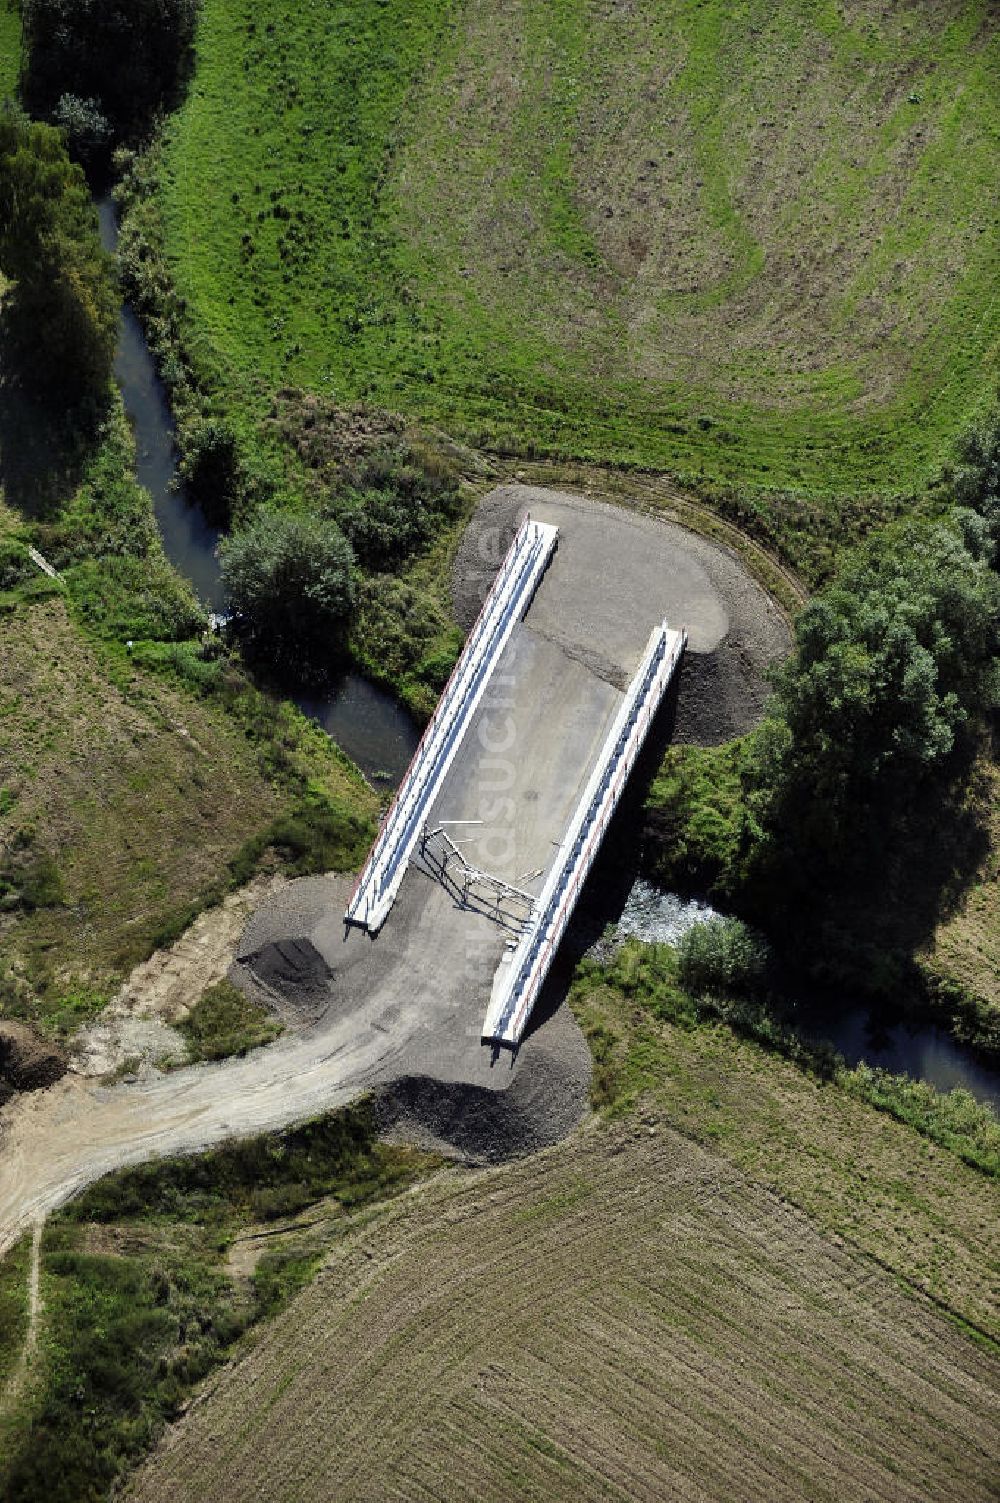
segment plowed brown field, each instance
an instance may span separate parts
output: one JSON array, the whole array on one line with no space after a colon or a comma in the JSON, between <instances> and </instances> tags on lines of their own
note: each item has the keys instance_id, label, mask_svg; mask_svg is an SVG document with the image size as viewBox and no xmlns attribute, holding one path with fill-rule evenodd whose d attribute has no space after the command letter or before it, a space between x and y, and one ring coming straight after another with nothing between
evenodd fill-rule
<instances>
[{"instance_id":1,"label":"plowed brown field","mask_svg":"<svg viewBox=\"0 0 1000 1503\"><path fill-rule=\"evenodd\" d=\"M669 1129L635 1125L591 1128L530 1161L480 1173L450 1171L378 1215L337 1249L316 1281L185 1417L134 1481L130 1497L146 1502L263 1499L276 1503L364 1500L675 1499L742 1503L799 1499L974 1503L995 1496L999 1364L919 1297L906 1294L882 1269L733 1168Z\"/></svg>"}]
</instances>

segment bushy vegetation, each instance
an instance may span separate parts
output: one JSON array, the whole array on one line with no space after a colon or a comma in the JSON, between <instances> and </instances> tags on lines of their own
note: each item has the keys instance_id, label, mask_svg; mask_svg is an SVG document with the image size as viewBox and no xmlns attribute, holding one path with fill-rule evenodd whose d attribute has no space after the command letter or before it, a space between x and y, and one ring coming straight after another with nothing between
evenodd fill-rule
<instances>
[{"instance_id":1,"label":"bushy vegetation","mask_svg":"<svg viewBox=\"0 0 1000 1503\"><path fill-rule=\"evenodd\" d=\"M994 1178L1000 1178L1000 1125L994 1112L977 1101L968 1090L957 1088L943 1092L926 1082L872 1067L863 1062L853 1069L840 1069L837 1075L838 1084L849 1093L904 1122L956 1154L965 1162Z\"/></svg>"},{"instance_id":2,"label":"bushy vegetation","mask_svg":"<svg viewBox=\"0 0 1000 1503\"><path fill-rule=\"evenodd\" d=\"M763 938L738 919L718 917L692 926L682 937L676 946L678 981L685 990L696 996L708 994L731 997L754 994L763 988L769 961L767 946Z\"/></svg>"},{"instance_id":3,"label":"bushy vegetation","mask_svg":"<svg viewBox=\"0 0 1000 1503\"><path fill-rule=\"evenodd\" d=\"M441 580L441 569L433 592L420 583L385 574L359 578L356 611L351 633L351 650L356 661L371 678L396 690L418 720L425 720L432 712L462 645L462 634L454 624Z\"/></svg>"},{"instance_id":4,"label":"bushy vegetation","mask_svg":"<svg viewBox=\"0 0 1000 1503\"><path fill-rule=\"evenodd\" d=\"M941 480L942 487L952 495L962 510L959 520L971 551L986 558L995 568L1000 566L1000 407L995 406L963 434L957 446L957 465L946 468Z\"/></svg>"},{"instance_id":5,"label":"bushy vegetation","mask_svg":"<svg viewBox=\"0 0 1000 1503\"><path fill-rule=\"evenodd\" d=\"M63 131L71 156L85 166L91 166L101 160L109 148L112 137L112 126L95 100L81 98L74 94L66 93L61 96L51 115L52 123Z\"/></svg>"},{"instance_id":6,"label":"bushy vegetation","mask_svg":"<svg viewBox=\"0 0 1000 1503\"><path fill-rule=\"evenodd\" d=\"M82 159L92 159L109 145L112 136L131 139L148 127L157 112L174 98L191 49L199 0L22 0L26 65L21 85L25 100L34 112L50 116L66 128L71 144L80 149Z\"/></svg>"},{"instance_id":7,"label":"bushy vegetation","mask_svg":"<svg viewBox=\"0 0 1000 1503\"><path fill-rule=\"evenodd\" d=\"M458 503L458 491L454 469L427 452L417 458L407 444L377 449L346 470L328 505L363 567L375 573L394 572L416 554L424 551L444 523L454 518Z\"/></svg>"},{"instance_id":8,"label":"bushy vegetation","mask_svg":"<svg viewBox=\"0 0 1000 1503\"><path fill-rule=\"evenodd\" d=\"M251 1139L201 1157L169 1160L101 1180L48 1224L43 1241L44 1332L37 1383L6 1430L5 1454L0 1459L0 1492L14 1503L98 1503L152 1445L166 1422L177 1418L188 1395L229 1354L244 1331L276 1312L319 1265L324 1247L349 1223L350 1212L393 1194L434 1163L411 1150L387 1148L376 1140L371 1112L361 1105L286 1133ZM331 1225L324 1238L277 1241L252 1278L237 1278L225 1265L226 1250L253 1220L276 1220L323 1199ZM21 1319L12 1290L8 1325L13 1336ZM0 1316L4 1312L5 1286L0 1279ZM21 1255L11 1273L24 1277Z\"/></svg>"},{"instance_id":9,"label":"bushy vegetation","mask_svg":"<svg viewBox=\"0 0 1000 1503\"><path fill-rule=\"evenodd\" d=\"M223 578L234 629L252 659L261 662L291 682L322 682L343 664L351 612L355 597L354 556L350 545L335 523L312 515L269 511L260 513L246 528L225 538L220 550Z\"/></svg>"},{"instance_id":10,"label":"bushy vegetation","mask_svg":"<svg viewBox=\"0 0 1000 1503\"><path fill-rule=\"evenodd\" d=\"M0 321L5 385L18 384L36 401L57 412L61 423L67 413L78 416L106 405L117 326L118 302L112 263L99 242L96 214L80 170L69 161L60 131L29 121L8 107L0 107L0 271L11 284L0 303Z\"/></svg>"},{"instance_id":11,"label":"bushy vegetation","mask_svg":"<svg viewBox=\"0 0 1000 1503\"><path fill-rule=\"evenodd\" d=\"M202 1223L224 1223L233 1212L250 1221L271 1221L299 1213L304 1207L332 1194L344 1209L361 1206L404 1176L415 1157L379 1142L371 1106L364 1102L285 1131L234 1141L201 1154L162 1159L111 1175L95 1184L62 1214L66 1220L114 1223L121 1219L146 1218Z\"/></svg>"},{"instance_id":12,"label":"bushy vegetation","mask_svg":"<svg viewBox=\"0 0 1000 1503\"><path fill-rule=\"evenodd\" d=\"M177 1025L188 1043L188 1063L244 1055L250 1050L272 1042L283 1030L267 1008L251 1001L233 982L223 980L207 990Z\"/></svg>"},{"instance_id":13,"label":"bushy vegetation","mask_svg":"<svg viewBox=\"0 0 1000 1503\"><path fill-rule=\"evenodd\" d=\"M795 653L779 677L772 714L759 735L762 785L771 796L763 820L767 838L796 864L800 880L828 883L832 873L849 880L876 863L887 834L950 762L962 741L1000 700L1000 590L983 553L971 550L956 525L907 523L880 536L845 565L832 585L806 607L796 622Z\"/></svg>"},{"instance_id":14,"label":"bushy vegetation","mask_svg":"<svg viewBox=\"0 0 1000 1503\"><path fill-rule=\"evenodd\" d=\"M651 784L646 804L643 858L646 869L664 888L703 894L717 901L731 901L739 889L741 864L750 846L745 788L753 767L752 744L742 740L715 747L672 746L668 748L661 766Z\"/></svg>"},{"instance_id":15,"label":"bushy vegetation","mask_svg":"<svg viewBox=\"0 0 1000 1503\"><path fill-rule=\"evenodd\" d=\"M199 506L210 521L219 526L230 524L242 493L240 453L238 438L231 425L220 419L208 417L192 422L186 427L179 468L179 475L192 502Z\"/></svg>"}]
</instances>

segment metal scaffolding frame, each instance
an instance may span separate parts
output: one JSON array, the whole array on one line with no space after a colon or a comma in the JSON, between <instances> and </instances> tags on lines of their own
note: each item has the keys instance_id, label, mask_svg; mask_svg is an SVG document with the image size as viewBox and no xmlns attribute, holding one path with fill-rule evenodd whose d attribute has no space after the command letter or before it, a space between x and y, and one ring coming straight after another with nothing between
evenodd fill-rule
<instances>
[{"instance_id":1,"label":"metal scaffolding frame","mask_svg":"<svg viewBox=\"0 0 1000 1503\"><path fill-rule=\"evenodd\" d=\"M502 925L520 933L529 922L537 901L537 896L468 862L463 852L442 826L430 830L426 825L421 835L420 855L427 865L435 868L442 881L453 890L462 907L471 909L473 894L479 888L492 895L489 916ZM507 912L504 901L523 911L519 914ZM451 867L456 865L461 875L458 881L451 874ZM435 843L444 854L438 854L434 849Z\"/></svg>"}]
</instances>

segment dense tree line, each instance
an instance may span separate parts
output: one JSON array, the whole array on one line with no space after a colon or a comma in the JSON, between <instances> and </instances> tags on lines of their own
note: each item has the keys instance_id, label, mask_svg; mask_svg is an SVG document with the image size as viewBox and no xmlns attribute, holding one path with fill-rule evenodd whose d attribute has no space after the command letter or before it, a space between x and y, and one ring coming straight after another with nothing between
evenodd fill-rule
<instances>
[{"instance_id":1,"label":"dense tree line","mask_svg":"<svg viewBox=\"0 0 1000 1503\"><path fill-rule=\"evenodd\" d=\"M985 849L980 806L974 792L976 759L989 748L1000 698L1000 501L1000 422L993 416L962 440L958 465L945 476L939 518L906 520L882 531L846 557L836 578L805 607L796 623L793 653L777 676L769 712L759 730L732 747L671 756L653 794L650 822L653 861L661 880L702 886L755 921L775 939L783 956L830 980L894 993L915 947L929 938L945 904L959 895Z\"/></svg>"},{"instance_id":2,"label":"dense tree line","mask_svg":"<svg viewBox=\"0 0 1000 1503\"><path fill-rule=\"evenodd\" d=\"M170 103L183 76L191 46L199 0L23 0L24 49L23 98L30 111L64 126L75 154L85 161L98 159L114 141L133 139L144 131L158 111Z\"/></svg>"},{"instance_id":3,"label":"dense tree line","mask_svg":"<svg viewBox=\"0 0 1000 1503\"><path fill-rule=\"evenodd\" d=\"M100 245L96 213L81 170L69 160L61 132L8 109L0 113L0 269L7 284L0 307L4 381L17 384L31 397L73 412L103 404L108 389L117 329L118 297L111 259Z\"/></svg>"},{"instance_id":4,"label":"dense tree line","mask_svg":"<svg viewBox=\"0 0 1000 1503\"><path fill-rule=\"evenodd\" d=\"M955 513L937 524L911 521L886 533L855 556L826 591L806 608L797 623L795 653L779 679L772 711L755 740L749 799L751 848L748 892L785 948L828 976L892 992L911 948L928 938L940 909L976 860L978 829L965 793L978 745L998 699L997 656L1000 649L1000 585L980 536Z\"/></svg>"},{"instance_id":5,"label":"dense tree line","mask_svg":"<svg viewBox=\"0 0 1000 1503\"><path fill-rule=\"evenodd\" d=\"M888 831L921 794L924 785L946 775L963 743L997 700L997 654L1000 647L1000 594L986 539L957 514L937 525L911 521L885 534L853 558L830 587L804 609L797 623L795 653L778 680L774 706L757 740L761 840L775 852L793 854L800 881L812 877L827 886L835 874L843 881L876 865Z\"/></svg>"}]
</instances>

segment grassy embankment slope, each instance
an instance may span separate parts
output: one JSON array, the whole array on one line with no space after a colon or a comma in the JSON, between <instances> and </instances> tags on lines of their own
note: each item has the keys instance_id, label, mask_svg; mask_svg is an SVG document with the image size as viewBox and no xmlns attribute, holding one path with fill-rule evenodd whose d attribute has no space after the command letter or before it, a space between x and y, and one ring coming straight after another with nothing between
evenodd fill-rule
<instances>
[{"instance_id":1,"label":"grassy embankment slope","mask_svg":"<svg viewBox=\"0 0 1000 1503\"><path fill-rule=\"evenodd\" d=\"M0 434L0 1017L25 1017L62 1036L100 1007L133 964L177 934L198 909L251 872L269 838L300 864L314 858L345 866L360 857L376 800L325 739L290 708L269 704L225 658L203 659L198 640L205 615L163 555L149 497L133 481L134 452L117 396L96 445L86 454L67 446L15 394L0 392L5 404ZM20 13L5 3L0 8L0 96L15 88L20 50ZM35 543L61 570L61 583L49 582L25 557L27 544Z\"/></svg>"},{"instance_id":2,"label":"grassy embankment slope","mask_svg":"<svg viewBox=\"0 0 1000 1503\"><path fill-rule=\"evenodd\" d=\"M1000 65L1000 32L992 6L960 0L892 12L863 0L845 15L836 7L636 5L625 10L545 3L392 4L286 11L274 1L205 0L194 86L167 130L161 197L169 267L187 306L187 334L204 367L260 413L267 393L284 384L377 402L502 448L630 462L713 481L804 493L775 523L786 552L806 556L795 531L830 532L830 498L860 496L850 522L871 521L874 492L912 493L929 477L983 395L997 347L996 244L991 196L1000 114L991 81Z\"/></svg>"},{"instance_id":3,"label":"grassy embankment slope","mask_svg":"<svg viewBox=\"0 0 1000 1503\"><path fill-rule=\"evenodd\" d=\"M34 522L0 498L0 537L12 586L0 595L0 900L3 911L0 1016L27 1017L62 1035L103 1004L122 976L157 945L172 940L199 908L251 873L269 839L300 863L311 857L343 867L360 858L376 799L325 738L292 709L267 702L224 657L203 658L195 639L204 616L162 555L148 497L129 476L131 448L119 413L111 422L78 487ZM23 555L27 540L37 542L62 571L61 583L47 581Z\"/></svg>"}]
</instances>

